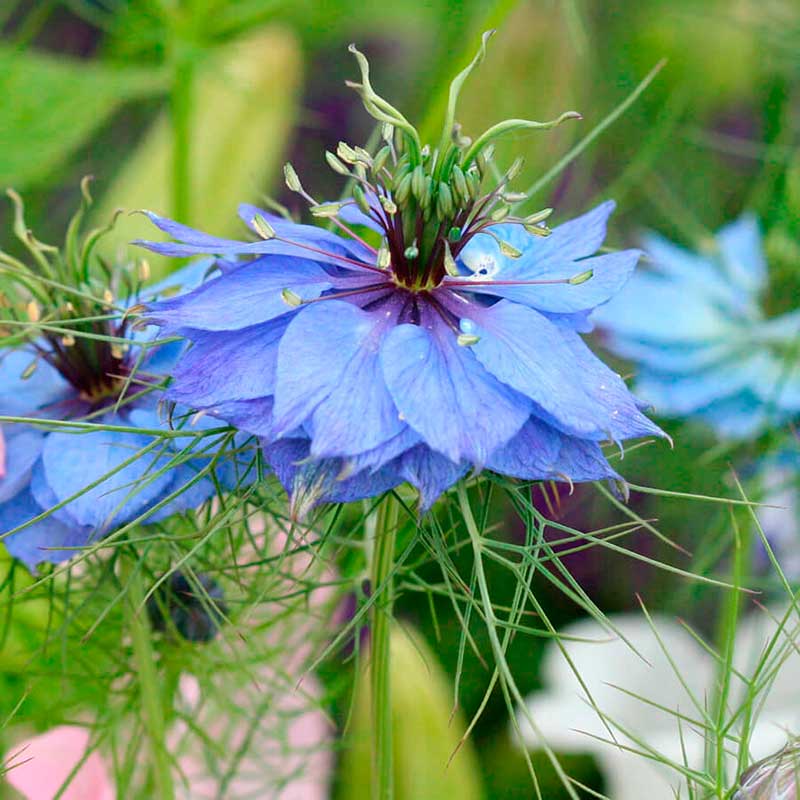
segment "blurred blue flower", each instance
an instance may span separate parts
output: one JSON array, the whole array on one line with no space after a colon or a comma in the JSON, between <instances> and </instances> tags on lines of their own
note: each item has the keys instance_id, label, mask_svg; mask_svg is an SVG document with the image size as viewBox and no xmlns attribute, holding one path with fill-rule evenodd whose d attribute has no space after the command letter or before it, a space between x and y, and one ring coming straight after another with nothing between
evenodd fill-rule
<instances>
[{"instance_id":1,"label":"blurred blue flower","mask_svg":"<svg viewBox=\"0 0 800 800\"><path fill-rule=\"evenodd\" d=\"M169 334L183 334L193 343L177 363L167 395L173 401L204 410L262 438L266 457L298 507L324 500L342 502L376 495L406 481L418 488L423 510L472 467L530 480L588 481L620 478L606 460L599 443L662 433L644 414L620 377L594 356L578 333L588 330L587 315L619 290L634 269L640 251L632 250L597 256L614 203L609 202L549 232L514 222L497 223L480 216L431 249L429 261L421 260L399 232L402 217L385 186L377 186L364 202L344 205L336 222L358 224L381 233L380 247L372 248L355 234L348 239L318 227L293 223L250 206L241 206L240 216L264 241L244 242L216 238L151 213L151 220L176 242L142 243L158 253L180 257L214 253L223 274L186 294L150 304L147 317Z\"/></svg>"},{"instance_id":2,"label":"blurred blue flower","mask_svg":"<svg viewBox=\"0 0 800 800\"><path fill-rule=\"evenodd\" d=\"M146 519L150 522L159 521L174 513L196 507L214 493L214 484L206 475L192 483L200 469L208 464L208 459L187 457L187 439L160 440L148 431L163 430L164 424L156 410L160 392L151 388L176 360L182 345L176 342L143 350L135 344L153 336L153 330L135 333L123 319L104 323L107 335L130 339L130 347L93 339L50 335L24 345L0 350L0 416L39 418L45 420L88 420L99 427L89 431L13 422L0 428L0 539L11 554L31 568L44 561L59 562L75 556L75 549L92 543L167 499L165 504ZM149 299L198 284L210 264L198 261L135 299ZM100 426L125 427L134 431L102 430ZM60 507L39 520L25 524L56 506ZM18 532L2 535L24 525Z\"/></svg>"},{"instance_id":3,"label":"blurred blue flower","mask_svg":"<svg viewBox=\"0 0 800 800\"><path fill-rule=\"evenodd\" d=\"M754 436L769 425L782 425L800 413L800 309L774 318L765 318L759 302L769 279L758 224L753 216L748 214L721 229L715 237L713 253L694 254L652 233L643 242L654 268L639 271L621 293L591 317L605 330L609 350L637 364L636 394L653 405L659 413L669 417L698 419L710 425L721 437L742 438Z\"/></svg>"}]
</instances>

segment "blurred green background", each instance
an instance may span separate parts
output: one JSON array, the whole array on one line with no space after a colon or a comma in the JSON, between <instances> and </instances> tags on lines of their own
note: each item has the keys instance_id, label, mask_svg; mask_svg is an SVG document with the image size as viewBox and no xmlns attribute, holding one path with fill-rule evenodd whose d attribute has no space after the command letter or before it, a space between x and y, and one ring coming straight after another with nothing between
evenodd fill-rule
<instances>
[{"instance_id":1,"label":"blurred green background","mask_svg":"<svg viewBox=\"0 0 800 800\"><path fill-rule=\"evenodd\" d=\"M421 128L435 136L449 80L472 57L483 29L497 27L485 64L466 86L457 117L469 135L509 115L548 120L568 109L580 110L584 119L549 132L514 137L497 150L501 164L522 153L527 161L517 187L531 186L625 99L662 58L666 63L643 95L555 179L542 186L528 210L554 205L556 223L610 196L618 202L608 242L612 247L633 243L643 227L656 228L675 241L698 247L716 227L748 207L758 212L766 233L773 289L768 305L776 311L797 300L800 241L800 6L791 0L563 0L332 2L249 0L2 0L0 15L0 185L26 193L30 220L41 238L58 240L76 199L78 182L85 173L95 175L96 222L104 222L116 208L150 208L221 235L240 232L235 205L269 195L295 209L295 199L283 189L279 167L290 159L315 197L334 198L340 186L322 158L341 139L361 145L370 135L370 122L344 81L357 73L346 45L354 41L370 58L375 86ZM565 561L594 601L607 613L634 608L638 592L652 608L680 614L702 625L719 599L714 592L598 547ZM727 509L634 494L632 508L689 551L678 554L645 534L626 542L653 557L710 575L724 573L731 534ZM638 449L626 458L626 474L631 482L705 494L730 493L729 453L694 425L668 425L676 448L660 444ZM496 692L473 731L484 798L512 800L534 796L524 763L511 744L505 704ZM398 615L421 630L450 678L456 674L461 630L447 603L410 590L400 594ZM621 515L590 488L559 496L551 514L579 529L596 529L621 520ZM520 637L508 656L523 691L537 689L542 640ZM460 706L467 719L478 709L490 672L467 651L460 680ZM127 252L127 242L148 229L140 216L124 215L103 255L111 259ZM541 579L533 588L559 626L580 612ZM499 535L520 541L522 528L499 502L488 511ZM578 780L602 789L601 777L589 759L571 759L565 766ZM338 687L350 666L328 660L323 676L330 687ZM562 790L540 757L544 797L558 800ZM501 606L514 591L503 576L494 575L494 600ZM423 731L417 746L404 753L403 770L427 756ZM481 652L490 653L483 627L474 623L472 631ZM332 709L340 723L346 710L333 693ZM8 208L0 208L0 230L9 230ZM423 800L436 797L410 788L405 797ZM157 272L170 267L153 259Z\"/></svg>"}]
</instances>

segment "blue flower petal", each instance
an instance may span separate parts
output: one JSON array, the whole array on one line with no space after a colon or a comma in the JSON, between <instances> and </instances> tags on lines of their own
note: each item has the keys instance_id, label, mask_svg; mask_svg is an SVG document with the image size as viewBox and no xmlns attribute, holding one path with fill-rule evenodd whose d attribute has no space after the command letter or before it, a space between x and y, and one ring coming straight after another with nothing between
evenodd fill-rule
<instances>
[{"instance_id":1,"label":"blue flower petal","mask_svg":"<svg viewBox=\"0 0 800 800\"><path fill-rule=\"evenodd\" d=\"M301 259L275 259L257 260L202 285L191 293L152 304L149 308L148 319L168 331L180 331L190 329L213 331L238 330L267 322L292 311L282 298L283 289L289 289L305 300L316 298L332 286L330 278L318 263Z\"/></svg>"},{"instance_id":2,"label":"blue flower petal","mask_svg":"<svg viewBox=\"0 0 800 800\"><path fill-rule=\"evenodd\" d=\"M316 457L355 454L376 448L400 433L404 427L383 380L378 356L381 341L387 328L396 321L396 309L380 310L370 313L343 301L332 300L314 304L303 310L292 320L279 345L274 414L277 434L286 434L309 420L313 434L311 452Z\"/></svg>"},{"instance_id":3,"label":"blue flower petal","mask_svg":"<svg viewBox=\"0 0 800 800\"><path fill-rule=\"evenodd\" d=\"M382 234L384 233L384 229L370 216L366 215L355 202L346 202L342 207L338 215L341 220L350 225L360 225ZM378 203L377 196L370 191L367 195L367 201L371 208L378 208Z\"/></svg>"},{"instance_id":4,"label":"blue flower petal","mask_svg":"<svg viewBox=\"0 0 800 800\"><path fill-rule=\"evenodd\" d=\"M474 236L461 251L459 258L472 273L486 268L490 276L499 280L517 272L541 275L577 260L586 258L595 254L605 238L607 220L616 205L608 200L589 212L555 228L549 236L541 237L529 233L519 224L499 224L491 227L491 235L484 233ZM517 260L503 254L495 236L516 248L522 254ZM570 275L580 271L576 268Z\"/></svg>"},{"instance_id":5,"label":"blue flower petal","mask_svg":"<svg viewBox=\"0 0 800 800\"><path fill-rule=\"evenodd\" d=\"M440 496L467 473L470 465L463 463L457 465L447 458L424 445L418 445L402 455L399 465L399 474L419 491L419 503L421 513L426 513Z\"/></svg>"},{"instance_id":6,"label":"blue flower petal","mask_svg":"<svg viewBox=\"0 0 800 800\"><path fill-rule=\"evenodd\" d=\"M518 431L529 415L530 405L528 400L501 383L484 369L469 348L457 346L453 332L431 320L427 325L419 326L404 324L393 329L386 337L381 352L381 361L386 382L403 419L423 437L430 447L457 463L465 459L480 466L490 454Z\"/></svg>"},{"instance_id":7,"label":"blue flower petal","mask_svg":"<svg viewBox=\"0 0 800 800\"><path fill-rule=\"evenodd\" d=\"M105 530L111 522L120 524L133 518L155 500L163 496L174 477L167 471L154 475L165 462L165 456L158 457L159 447L138 458L93 488L86 490L87 486L99 480L135 455L153 440L149 436L104 430L78 434L59 432L48 434L42 452L42 463L47 484L61 503L75 494L80 494L64 508L79 524Z\"/></svg>"},{"instance_id":8,"label":"blue flower petal","mask_svg":"<svg viewBox=\"0 0 800 800\"><path fill-rule=\"evenodd\" d=\"M641 254L640 250L626 250L615 253L588 258L581 261L537 262L531 265L510 263L493 276L499 283L488 283L475 286L474 290L469 287L459 287L481 294L506 298L542 311L565 314L592 309L606 302L620 291L629 279ZM566 281L591 269L594 275L583 282L574 285L567 283L551 283L506 285L505 281ZM449 278L444 285L458 282L460 278Z\"/></svg>"},{"instance_id":9,"label":"blue flower petal","mask_svg":"<svg viewBox=\"0 0 800 800\"><path fill-rule=\"evenodd\" d=\"M409 426L405 426L401 432L383 444L371 450L359 454L351 458L345 459L345 470L354 474L363 470L374 471L412 448L421 441L420 435Z\"/></svg>"},{"instance_id":10,"label":"blue flower petal","mask_svg":"<svg viewBox=\"0 0 800 800\"><path fill-rule=\"evenodd\" d=\"M220 332L186 331L192 343L172 373L172 381L167 392L168 398L192 408L204 408L229 401L254 399L271 395L274 391L279 342L287 327L290 318L286 315L266 323L238 330Z\"/></svg>"},{"instance_id":11,"label":"blue flower petal","mask_svg":"<svg viewBox=\"0 0 800 800\"><path fill-rule=\"evenodd\" d=\"M0 458L0 503L4 503L15 497L22 489L30 483L31 471L41 452L44 437L41 432L26 426L8 426L4 429L0 428L0 454L3 449L3 441L5 451L4 460Z\"/></svg>"},{"instance_id":12,"label":"blue flower petal","mask_svg":"<svg viewBox=\"0 0 800 800\"><path fill-rule=\"evenodd\" d=\"M56 563L72 558L78 553L74 550L58 549L66 547L79 547L89 544L91 539L91 529L65 524L52 515L32 524L9 536L1 537L5 533L41 514L43 510L33 498L30 491L25 490L15 497L14 502L0 505L0 540L12 556L19 559L31 570L44 561Z\"/></svg>"},{"instance_id":13,"label":"blue flower petal","mask_svg":"<svg viewBox=\"0 0 800 800\"><path fill-rule=\"evenodd\" d=\"M512 440L493 454L486 465L489 469L502 474L526 480L565 480L577 482L619 478L618 474L610 467L598 443L567 435L532 417Z\"/></svg>"},{"instance_id":14,"label":"blue flower petal","mask_svg":"<svg viewBox=\"0 0 800 800\"><path fill-rule=\"evenodd\" d=\"M172 480L170 484L163 492L164 498L176 491L181 491L178 495L167 503L163 507L146 518L146 522L151 523L161 522L173 515L199 508L203 503L216 494L216 490L213 481L207 475L189 485L204 465L199 463L195 464L189 463L182 464L171 470Z\"/></svg>"},{"instance_id":15,"label":"blue flower petal","mask_svg":"<svg viewBox=\"0 0 800 800\"><path fill-rule=\"evenodd\" d=\"M556 426L567 433L588 438L621 440L629 437L660 433L659 428L640 412L633 397L620 377L598 360L575 331L559 328L534 310L505 300L487 308L470 307L464 311L472 318L461 323L464 330L481 338L472 347L479 361L497 378L533 400Z\"/></svg>"},{"instance_id":16,"label":"blue flower petal","mask_svg":"<svg viewBox=\"0 0 800 800\"><path fill-rule=\"evenodd\" d=\"M761 236L757 220L753 214L746 214L719 230L716 236L723 262L728 273L735 283L748 295L754 296L765 286L767 279L767 266L763 251Z\"/></svg>"},{"instance_id":17,"label":"blue flower petal","mask_svg":"<svg viewBox=\"0 0 800 800\"><path fill-rule=\"evenodd\" d=\"M242 431L270 440L274 438L274 429L273 414L274 398L269 396L261 398L220 403L209 410L209 417L225 421Z\"/></svg>"},{"instance_id":18,"label":"blue flower petal","mask_svg":"<svg viewBox=\"0 0 800 800\"><path fill-rule=\"evenodd\" d=\"M72 394L69 385L53 367L41 359L30 377L23 379L22 374L36 359L35 354L21 348L0 350L0 415L13 416L28 416L39 410L50 411L50 407Z\"/></svg>"}]
</instances>

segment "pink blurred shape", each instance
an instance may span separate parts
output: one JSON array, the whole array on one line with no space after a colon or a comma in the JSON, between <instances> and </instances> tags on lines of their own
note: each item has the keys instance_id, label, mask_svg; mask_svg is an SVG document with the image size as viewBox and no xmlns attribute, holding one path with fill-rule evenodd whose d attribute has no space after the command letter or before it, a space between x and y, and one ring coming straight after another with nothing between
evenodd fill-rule
<instances>
[{"instance_id":1,"label":"pink blurred shape","mask_svg":"<svg viewBox=\"0 0 800 800\"><path fill-rule=\"evenodd\" d=\"M63 725L19 743L12 753L6 778L10 785L28 800L52 800L85 755L89 746L89 732L84 727ZM61 800L115 800L115 793L103 759L97 751L93 751L85 759L70 781L68 787L61 796Z\"/></svg>"}]
</instances>

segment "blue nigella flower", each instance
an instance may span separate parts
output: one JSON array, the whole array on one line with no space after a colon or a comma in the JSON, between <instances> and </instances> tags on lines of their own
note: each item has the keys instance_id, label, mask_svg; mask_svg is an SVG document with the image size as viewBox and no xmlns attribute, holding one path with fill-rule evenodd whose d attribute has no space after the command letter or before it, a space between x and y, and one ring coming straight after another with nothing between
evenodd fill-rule
<instances>
[{"instance_id":1,"label":"blue nigella flower","mask_svg":"<svg viewBox=\"0 0 800 800\"><path fill-rule=\"evenodd\" d=\"M588 481L620 478L605 459L600 443L662 433L644 414L620 377L593 355L579 334L590 329L588 314L615 294L629 278L640 255L637 249L595 256L604 239L611 201L551 231L541 225L549 211L522 218L511 215L511 203L521 198L506 191L516 165L489 190L482 188L490 173L485 145L518 121L496 125L472 144L447 120L440 149L425 148L405 118L371 89L365 60L358 53L363 83L355 85L369 110L383 125L383 145L375 154L343 144L326 158L335 171L354 178L353 197L340 203L317 203L303 188L293 168L286 166L287 185L310 202L312 215L329 220L338 232L293 222L245 205L239 214L261 241L232 241L208 235L151 213L149 218L176 241L144 244L158 253L181 257L210 253L217 257L221 275L191 292L149 305L147 318L169 334L182 334L193 343L174 369L167 396L176 402L203 410L261 438L266 458L299 507L321 500L346 501L376 495L406 481L418 488L424 509L472 467L530 480ZM523 128L556 124L522 123Z\"/></svg>"},{"instance_id":2,"label":"blue nigella flower","mask_svg":"<svg viewBox=\"0 0 800 800\"><path fill-rule=\"evenodd\" d=\"M0 428L0 539L10 553L32 568L43 561L60 562L75 555L75 549L91 543L167 500L146 519L151 523L198 505L215 493L212 479L197 474L210 460L194 454L185 437L162 441L153 434L166 426L156 410L160 394L156 387L178 356L182 345L178 342L143 349L144 339L153 339L153 331L132 331L130 318L109 310L116 301L97 285L71 283L65 292L70 299L59 307L47 308L47 301L61 302L55 290L41 294L29 303L27 326L11 328L12 333L24 332L17 342L0 349L0 416L62 421L86 421L97 426L97 430L10 422ZM123 306L198 285L209 263L197 262L149 291L131 283L132 296ZM51 268L65 287L70 279L72 266L88 262L54 256L33 240L28 242L39 257L52 256ZM25 286L35 286L36 272L27 273ZM129 277L134 267L118 270L116 278ZM101 426L130 429L108 431ZM58 505L55 511L33 521Z\"/></svg>"},{"instance_id":3,"label":"blue nigella flower","mask_svg":"<svg viewBox=\"0 0 800 800\"><path fill-rule=\"evenodd\" d=\"M769 425L782 425L800 413L800 309L774 318L765 318L759 303L767 286L768 275L758 226L754 216L746 215L717 232L712 253L695 254L651 233L643 243L654 264L651 269L639 271L621 293L592 316L606 332L608 348L637 364L636 393L667 417L702 419L723 437L742 438L754 436Z\"/></svg>"}]
</instances>

